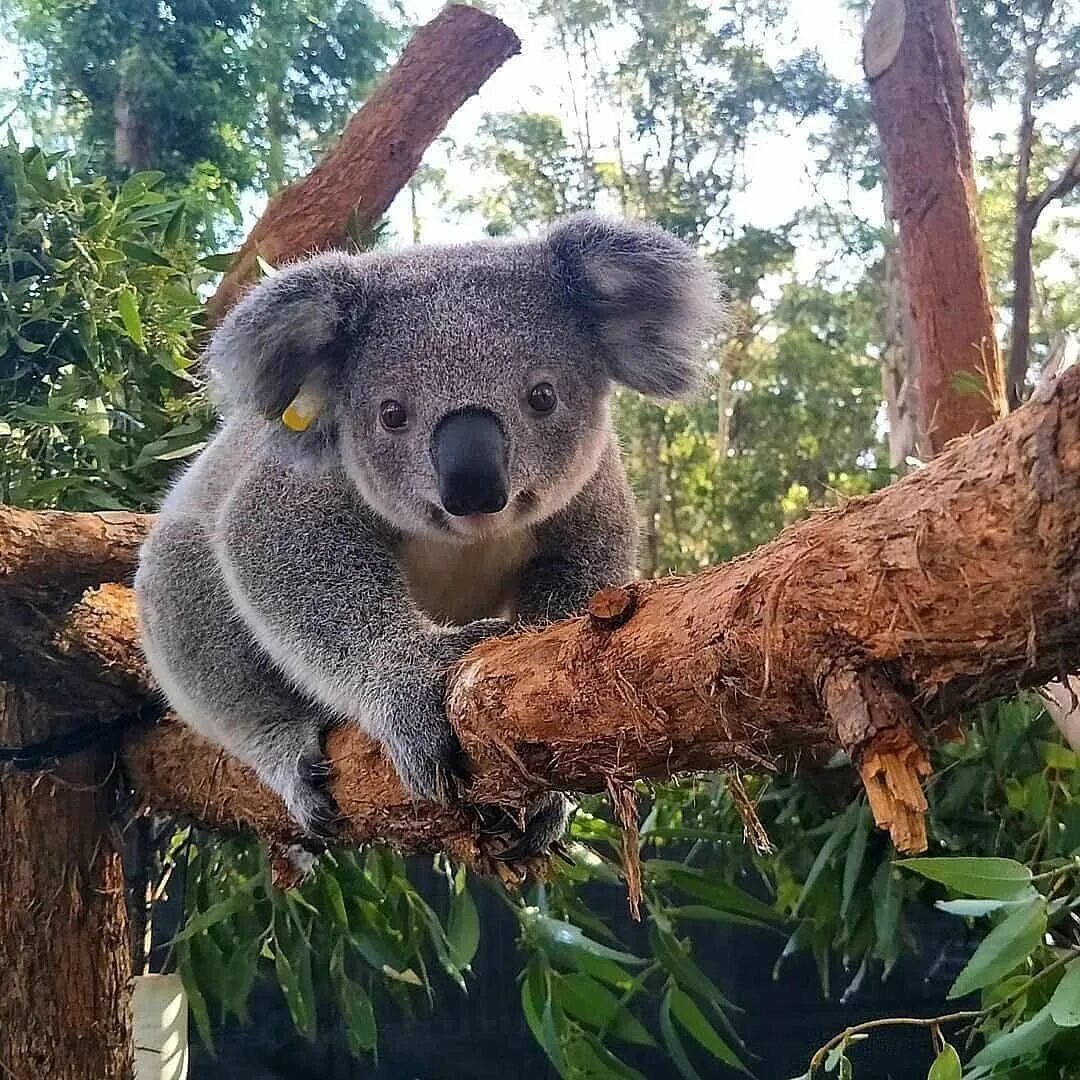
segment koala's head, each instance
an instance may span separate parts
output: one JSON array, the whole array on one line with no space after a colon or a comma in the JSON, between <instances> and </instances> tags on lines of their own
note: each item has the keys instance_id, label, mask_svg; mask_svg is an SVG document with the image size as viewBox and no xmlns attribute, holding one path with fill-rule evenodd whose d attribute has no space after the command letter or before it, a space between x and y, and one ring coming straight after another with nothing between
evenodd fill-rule
<instances>
[{"instance_id":1,"label":"koala's head","mask_svg":"<svg viewBox=\"0 0 1080 1080\"><path fill-rule=\"evenodd\" d=\"M615 383L664 400L685 397L696 389L704 375L703 338L716 312L713 285L705 266L689 247L655 226L579 215L562 221L540 240L500 241L359 255L326 254L281 270L250 291L216 332L209 353L209 364L228 405L264 415L298 451L335 454L370 505L396 528L467 540L541 520L565 506L594 473L610 437L608 402ZM311 429L299 434L282 425L282 413L300 393L319 404Z\"/></svg>"}]
</instances>

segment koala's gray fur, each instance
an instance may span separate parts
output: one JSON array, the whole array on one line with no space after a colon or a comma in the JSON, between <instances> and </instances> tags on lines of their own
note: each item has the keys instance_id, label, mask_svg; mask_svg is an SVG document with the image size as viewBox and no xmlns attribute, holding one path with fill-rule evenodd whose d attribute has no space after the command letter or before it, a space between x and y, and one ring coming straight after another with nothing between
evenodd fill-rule
<instances>
[{"instance_id":1,"label":"koala's gray fur","mask_svg":"<svg viewBox=\"0 0 1080 1080\"><path fill-rule=\"evenodd\" d=\"M456 748L442 705L444 671L473 644L517 621L533 624L573 614L599 587L628 580L633 574L636 540L634 508L609 418L609 398L615 382L667 399L691 393L703 376L702 338L714 313L712 282L691 249L656 227L579 215L559 223L541 240L497 241L361 255L326 254L282 270L252 289L215 334L207 358L227 415L221 431L169 494L143 552L136 581L144 649L162 691L182 719L254 767L306 830L325 832L334 814L321 742L328 725L353 720L381 741L409 790L422 798L447 798ZM453 518L442 509L431 448L436 426L446 415L475 408L494 415L505 438L508 505L499 513ZM567 804L560 796L531 807L517 855L544 849L564 829ZM317 388L326 402L314 425L301 434L285 428L279 416L303 385ZM558 404L549 415L530 411L528 392L541 380L554 385ZM405 405L409 421L402 431L380 427L379 404L389 399Z\"/></svg>"}]
</instances>

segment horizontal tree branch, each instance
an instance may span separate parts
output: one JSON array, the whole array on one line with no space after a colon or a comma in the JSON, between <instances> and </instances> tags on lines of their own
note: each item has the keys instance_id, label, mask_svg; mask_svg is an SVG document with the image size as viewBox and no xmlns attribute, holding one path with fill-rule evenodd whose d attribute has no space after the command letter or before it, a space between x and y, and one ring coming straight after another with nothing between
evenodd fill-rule
<instances>
[{"instance_id":1,"label":"horizontal tree branch","mask_svg":"<svg viewBox=\"0 0 1080 1080\"><path fill-rule=\"evenodd\" d=\"M414 35L399 59L347 125L339 141L309 175L275 194L206 306L209 323L218 322L255 275L259 256L273 265L342 244L350 217L358 235L373 228L418 167L424 152L445 127L450 118L521 45L514 32L494 16L474 7L457 4L448 6Z\"/></svg>"},{"instance_id":2,"label":"horizontal tree branch","mask_svg":"<svg viewBox=\"0 0 1080 1080\"><path fill-rule=\"evenodd\" d=\"M927 773L926 738L938 724L953 724L958 709L1080 668L1080 368L1039 389L1031 404L976 435L959 440L929 465L880 492L813 515L753 553L693 577L641 582L598 595L585 616L476 646L448 679L448 710L474 771L469 800L513 806L540 790L599 791L640 777L662 779L685 770L794 768L802 758L845 748L860 770L877 818L903 850L926 845L920 779ZM0 631L0 678L85 709L139 706L147 700L150 680L137 650L131 590L107 579L127 575L135 546L126 532L115 546L93 516L5 510L0 513L0 544L14 534L23 546L0 553L0 602L7 616ZM175 721L131 733L122 752L128 780L145 804L221 829L248 828L277 843L299 839L281 804L243 767ZM338 729L328 738L346 843L380 839L410 850L444 847L475 862L485 862L475 817L466 809L413 804L375 743L354 729ZM74 544L59 565L79 587L96 576L102 583L62 610L40 607L41 575L61 534ZM59 596L72 591L57 574L52 583Z\"/></svg>"}]
</instances>

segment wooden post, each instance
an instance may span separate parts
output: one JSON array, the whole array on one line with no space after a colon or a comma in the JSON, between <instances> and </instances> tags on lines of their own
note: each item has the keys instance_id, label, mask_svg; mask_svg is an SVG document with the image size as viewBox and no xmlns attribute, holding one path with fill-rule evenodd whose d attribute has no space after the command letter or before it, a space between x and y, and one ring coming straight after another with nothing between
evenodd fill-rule
<instances>
[{"instance_id":1,"label":"wooden post","mask_svg":"<svg viewBox=\"0 0 1080 1080\"><path fill-rule=\"evenodd\" d=\"M95 748L65 759L48 772L34 774L7 768L0 782L0 1075L6 1080L129 1080L133 1075L133 1048L130 1032L130 965L123 875L118 842L109 818L116 764L113 752ZM25 692L0 683L0 744L24 746L65 731L64 719Z\"/></svg>"}]
</instances>

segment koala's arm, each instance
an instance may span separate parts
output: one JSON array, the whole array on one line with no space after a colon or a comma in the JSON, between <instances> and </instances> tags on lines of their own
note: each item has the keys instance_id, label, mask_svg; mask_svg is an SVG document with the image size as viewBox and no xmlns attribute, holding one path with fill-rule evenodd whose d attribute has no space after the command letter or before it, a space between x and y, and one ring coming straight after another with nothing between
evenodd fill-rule
<instances>
[{"instance_id":1,"label":"koala's arm","mask_svg":"<svg viewBox=\"0 0 1080 1080\"><path fill-rule=\"evenodd\" d=\"M594 476L564 509L542 524L537 531L538 551L525 568L519 586L517 615L521 622L534 625L561 619L581 611L591 596L600 589L632 580L635 567L638 533L634 500L613 440L606 451Z\"/></svg>"},{"instance_id":2,"label":"koala's arm","mask_svg":"<svg viewBox=\"0 0 1080 1080\"><path fill-rule=\"evenodd\" d=\"M443 674L449 663L482 637L501 630L504 624L491 620L447 632L429 623L411 602L388 535L374 519L345 478L333 470L309 469L271 458L255 463L223 504L215 531L215 551L235 606L262 647L295 686L343 717L355 720L383 743L402 779L415 794L430 798L444 796L454 745L442 706Z\"/></svg>"}]
</instances>

